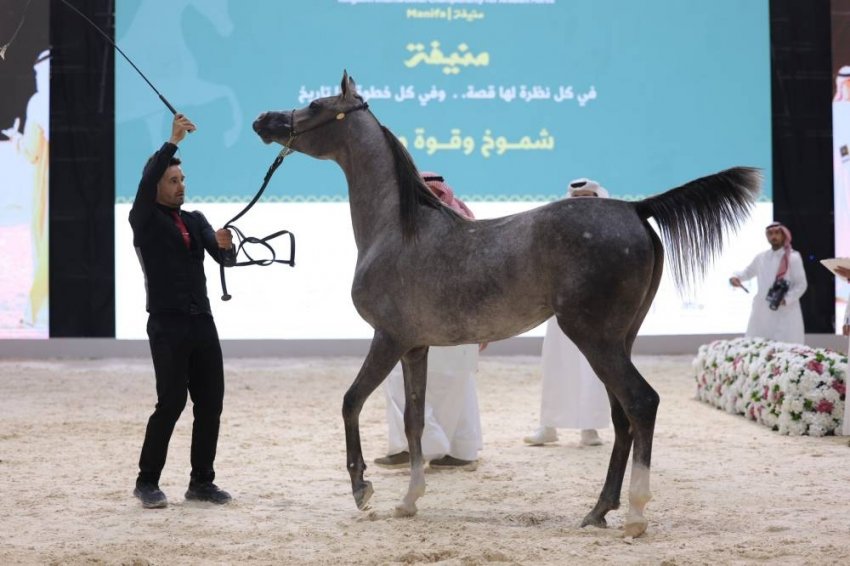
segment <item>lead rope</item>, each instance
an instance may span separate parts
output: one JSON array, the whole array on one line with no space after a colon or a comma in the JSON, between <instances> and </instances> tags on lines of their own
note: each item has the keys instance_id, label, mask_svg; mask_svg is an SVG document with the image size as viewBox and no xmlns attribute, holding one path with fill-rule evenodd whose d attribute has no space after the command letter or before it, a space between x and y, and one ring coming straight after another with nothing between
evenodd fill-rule
<instances>
[{"instance_id":1,"label":"lead rope","mask_svg":"<svg viewBox=\"0 0 850 566\"><path fill-rule=\"evenodd\" d=\"M367 110L370 106L364 101L358 105L342 112L338 112L335 116L304 130L297 131L294 122L295 110L292 111L292 125L289 138L267 172L263 183L258 192L248 205L239 213L224 225L224 228L231 228L236 232L239 244L236 250L236 256L243 249L244 244L260 244L270 251L272 255L271 259L254 260L246 250L245 254L250 261L234 263L234 266L240 266L255 265L266 266L276 263L283 263L295 267L295 244L294 235L286 230L281 230L263 238L247 237L232 223L242 216L257 202L264 191L273 173L282 162L285 157L294 152L289 146L296 136L319 128L335 121L343 120L350 113L361 110ZM268 241L282 235L290 235L290 260L278 260L274 250ZM220 263L220 275L222 290L222 301L229 301L232 297L227 291L225 275L225 266Z\"/></svg>"},{"instance_id":2,"label":"lead rope","mask_svg":"<svg viewBox=\"0 0 850 566\"><path fill-rule=\"evenodd\" d=\"M291 134L289 139L277 156L265 175L264 180L259 190L251 201L236 215L225 224L223 228L233 230L237 236L238 244L234 253L237 257L246 244L258 244L266 248L271 254L271 258L261 259L256 260L245 250L248 261L236 262L232 267L253 265L266 266L276 263L286 264L295 267L295 241L294 234L287 230L281 230L262 238L247 236L237 227L233 223L247 213L261 197L275 171L289 154L295 152L288 147L295 135ZM290 239L290 256L288 260L277 259L275 251L269 241L283 235L288 235ZM224 264L219 263L222 292L222 301L229 301L232 297L227 290Z\"/></svg>"}]
</instances>

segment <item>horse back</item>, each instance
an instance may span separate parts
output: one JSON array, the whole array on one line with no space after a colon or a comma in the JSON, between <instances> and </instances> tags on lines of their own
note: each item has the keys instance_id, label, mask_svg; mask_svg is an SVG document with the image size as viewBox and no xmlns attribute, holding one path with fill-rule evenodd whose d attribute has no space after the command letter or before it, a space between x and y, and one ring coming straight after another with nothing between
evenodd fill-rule
<instances>
[{"instance_id":1,"label":"horse back","mask_svg":"<svg viewBox=\"0 0 850 566\"><path fill-rule=\"evenodd\" d=\"M446 222L440 215L422 223L418 239L413 244L386 237L380 246L360 256L352 294L355 305L368 322L377 319L397 321L399 328L413 326L435 344L494 340L519 334L545 321L564 303L590 305L602 295L625 295L618 300L639 306L643 295L632 290L647 287L654 260L653 245L646 225L630 203L610 200L568 199L502 218L473 221Z\"/></svg>"}]
</instances>

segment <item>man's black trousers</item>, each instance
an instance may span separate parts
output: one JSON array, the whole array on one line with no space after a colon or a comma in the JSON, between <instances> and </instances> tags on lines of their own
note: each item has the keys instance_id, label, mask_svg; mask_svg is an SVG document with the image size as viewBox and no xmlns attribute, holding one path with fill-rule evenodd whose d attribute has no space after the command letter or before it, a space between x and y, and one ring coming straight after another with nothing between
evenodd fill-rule
<instances>
[{"instance_id":1,"label":"man's black trousers","mask_svg":"<svg viewBox=\"0 0 850 566\"><path fill-rule=\"evenodd\" d=\"M157 484L166 461L168 445L175 425L186 404L187 394L192 397L194 417L191 450L191 479L202 482L211 481L215 478L214 465L224 391L223 360L218 334L212 316L205 314L182 314L158 313L149 315L147 327L156 380L157 404L148 422L139 463L139 480Z\"/></svg>"}]
</instances>

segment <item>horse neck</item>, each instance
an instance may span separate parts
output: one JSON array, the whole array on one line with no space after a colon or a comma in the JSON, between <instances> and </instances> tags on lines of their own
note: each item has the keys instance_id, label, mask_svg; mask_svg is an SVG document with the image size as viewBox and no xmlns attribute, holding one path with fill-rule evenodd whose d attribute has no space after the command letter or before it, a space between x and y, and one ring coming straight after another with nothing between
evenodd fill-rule
<instances>
[{"instance_id":1,"label":"horse neck","mask_svg":"<svg viewBox=\"0 0 850 566\"><path fill-rule=\"evenodd\" d=\"M388 236L401 237L401 229L398 190L394 163L391 152L377 122L372 135L359 137L357 143L349 147L344 157L338 161L344 172L347 180L350 211L355 240L358 250L362 251L380 239Z\"/></svg>"}]
</instances>

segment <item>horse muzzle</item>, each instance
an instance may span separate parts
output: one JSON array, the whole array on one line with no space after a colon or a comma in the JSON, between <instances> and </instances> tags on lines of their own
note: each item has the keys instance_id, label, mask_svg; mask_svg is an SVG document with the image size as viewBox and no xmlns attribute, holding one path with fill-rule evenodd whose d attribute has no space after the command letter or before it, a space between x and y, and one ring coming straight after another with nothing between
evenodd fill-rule
<instances>
[{"instance_id":1,"label":"horse muzzle","mask_svg":"<svg viewBox=\"0 0 850 566\"><path fill-rule=\"evenodd\" d=\"M280 142L289 138L292 130L292 111L280 112L271 111L260 114L253 123L253 130L260 136L264 143Z\"/></svg>"}]
</instances>

